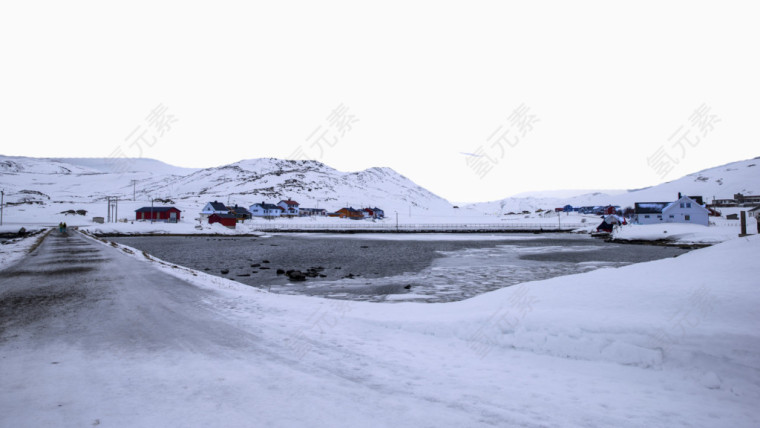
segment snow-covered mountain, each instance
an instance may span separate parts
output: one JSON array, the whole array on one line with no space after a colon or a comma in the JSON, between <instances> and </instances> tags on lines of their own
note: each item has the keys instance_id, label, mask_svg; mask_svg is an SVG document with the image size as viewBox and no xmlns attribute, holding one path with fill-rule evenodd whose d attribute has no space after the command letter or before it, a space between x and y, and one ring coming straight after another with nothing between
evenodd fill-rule
<instances>
[{"instance_id":1,"label":"snow-covered mountain","mask_svg":"<svg viewBox=\"0 0 760 428\"><path fill-rule=\"evenodd\" d=\"M306 207L318 207L333 211L345 206L361 207L378 206L390 213L398 211L416 219L435 216L450 217L450 221L476 221L467 217L546 209L570 204L575 206L612 204L627 207L638 201L673 201L678 193L703 196L707 202L714 198L731 198L735 193L760 194L760 158L736 162L702 171L656 186L636 190L562 191L530 192L497 201L471 204L455 210L450 203L389 168L372 168L357 172L342 172L316 161L275 159L271 158L245 160L223 166L203 169L179 168L153 159L37 158L0 156L0 188L5 191L5 202L9 204L6 219L15 210L17 218L46 221L61 211L83 209L90 211L91 215L105 215L107 196L120 198L120 218L128 217L127 212L149 204L152 198L168 199L191 218L208 202L213 200L245 206L261 201L276 202L290 197Z\"/></svg>"},{"instance_id":2,"label":"snow-covered mountain","mask_svg":"<svg viewBox=\"0 0 760 428\"><path fill-rule=\"evenodd\" d=\"M610 204L624 207L633 206L635 202L652 201L671 201L676 199L678 193L702 196L706 202L710 202L715 198L731 198L736 193L760 195L760 157L752 159L735 162L701 171L655 186L632 190L564 191L523 193L500 200L466 205L469 209L491 214L549 209L569 204L575 206L603 205Z\"/></svg>"},{"instance_id":3,"label":"snow-covered mountain","mask_svg":"<svg viewBox=\"0 0 760 428\"><path fill-rule=\"evenodd\" d=\"M316 161L303 160L261 159L245 160L224 166L201 169L178 168L153 159L51 158L33 158L0 156L0 186L5 189L7 202L14 206L28 205L38 208L88 204L103 204L107 196L117 197L126 203L134 198L135 205L143 205L153 198L170 199L184 210L197 211L209 201L215 200L245 206L261 201L274 202L288 198L296 200L303 206L336 210L344 206L362 207L378 206L388 211L413 209L418 212L453 208L449 202L421 187L389 168L372 168L357 172L341 172Z\"/></svg>"}]
</instances>

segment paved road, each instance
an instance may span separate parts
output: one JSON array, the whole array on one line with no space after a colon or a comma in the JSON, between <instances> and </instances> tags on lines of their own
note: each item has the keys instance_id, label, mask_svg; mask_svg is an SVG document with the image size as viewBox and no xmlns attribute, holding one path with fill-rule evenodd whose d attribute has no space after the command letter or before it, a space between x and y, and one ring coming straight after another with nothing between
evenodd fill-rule
<instances>
[{"instance_id":1,"label":"paved road","mask_svg":"<svg viewBox=\"0 0 760 428\"><path fill-rule=\"evenodd\" d=\"M56 342L76 343L78 347L98 349L123 347L131 350L144 349L177 348L187 350L238 348L256 342L250 334L220 322L218 317L202 302L210 293L121 254L115 249L101 245L73 231L65 236L54 230L30 256L0 274L0 349L17 341L45 344Z\"/></svg>"}]
</instances>

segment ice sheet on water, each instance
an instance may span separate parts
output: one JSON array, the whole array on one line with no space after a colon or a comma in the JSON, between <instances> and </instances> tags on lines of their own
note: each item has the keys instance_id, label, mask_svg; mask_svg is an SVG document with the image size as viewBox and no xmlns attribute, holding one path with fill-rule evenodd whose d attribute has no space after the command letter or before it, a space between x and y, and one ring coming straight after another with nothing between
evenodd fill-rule
<instances>
[{"instance_id":1,"label":"ice sheet on water","mask_svg":"<svg viewBox=\"0 0 760 428\"><path fill-rule=\"evenodd\" d=\"M378 278L358 278L285 285L271 288L276 292L290 294L305 294L342 299L382 302L421 301L433 303L463 300L483 293L525 282L590 271L604 267L615 267L629 264L624 262L545 262L521 259L520 255L538 253L591 251L605 248L600 246L541 246L528 248L510 245L501 245L490 248L471 248L455 251L440 251L444 257L435 260L431 266L416 273L406 273Z\"/></svg>"}]
</instances>

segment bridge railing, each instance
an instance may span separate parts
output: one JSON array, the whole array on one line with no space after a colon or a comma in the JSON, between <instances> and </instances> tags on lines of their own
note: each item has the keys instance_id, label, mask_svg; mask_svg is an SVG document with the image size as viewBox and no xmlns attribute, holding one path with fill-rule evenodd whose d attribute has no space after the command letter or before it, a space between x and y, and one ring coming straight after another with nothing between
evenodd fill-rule
<instances>
[{"instance_id":1,"label":"bridge railing","mask_svg":"<svg viewBox=\"0 0 760 428\"><path fill-rule=\"evenodd\" d=\"M583 223L564 223L560 225L549 223L484 223L480 224L452 223L438 223L400 224L352 222L337 224L323 223L305 224L301 223L287 224L283 223L257 224L251 225L252 229L260 231L290 231L309 230L342 231L350 230L355 231L365 230L370 231L385 231L389 232L398 231L402 232L419 231L508 231L561 230L565 231L587 226Z\"/></svg>"}]
</instances>

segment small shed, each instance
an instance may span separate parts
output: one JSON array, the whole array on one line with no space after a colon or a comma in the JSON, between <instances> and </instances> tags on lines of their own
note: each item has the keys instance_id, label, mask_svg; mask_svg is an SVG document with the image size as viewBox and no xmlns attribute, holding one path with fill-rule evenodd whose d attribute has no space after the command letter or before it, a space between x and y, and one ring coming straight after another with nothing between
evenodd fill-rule
<instances>
[{"instance_id":1,"label":"small shed","mask_svg":"<svg viewBox=\"0 0 760 428\"><path fill-rule=\"evenodd\" d=\"M237 223L237 217L233 214L211 214L208 218L208 223L210 224L219 223L226 227L234 229Z\"/></svg>"},{"instance_id":2,"label":"small shed","mask_svg":"<svg viewBox=\"0 0 760 428\"><path fill-rule=\"evenodd\" d=\"M175 223L179 221L181 216L181 211L174 207L143 207L135 211L137 220L149 220Z\"/></svg>"}]
</instances>

